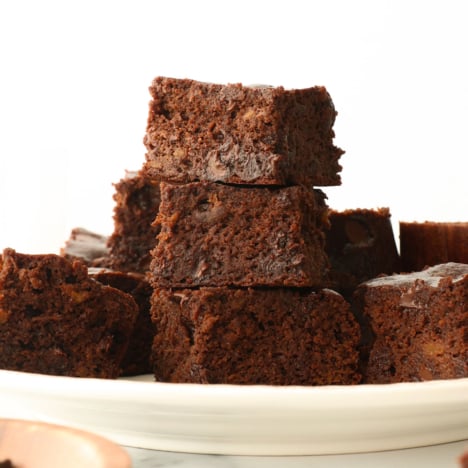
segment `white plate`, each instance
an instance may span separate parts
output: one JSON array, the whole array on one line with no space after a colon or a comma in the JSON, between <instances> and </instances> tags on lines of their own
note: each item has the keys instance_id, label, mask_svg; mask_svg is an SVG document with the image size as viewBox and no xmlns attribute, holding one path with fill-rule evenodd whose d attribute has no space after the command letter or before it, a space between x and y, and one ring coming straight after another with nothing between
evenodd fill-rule
<instances>
[{"instance_id":1,"label":"white plate","mask_svg":"<svg viewBox=\"0 0 468 468\"><path fill-rule=\"evenodd\" d=\"M143 376L129 380L107 380L49 376L0 370L0 417L23 417L62 424L92 431L123 445L153 449L186 452L256 455L304 455L349 453L407 448L468 439L468 379L382 385L299 387L169 384L152 382L152 376Z\"/></svg>"},{"instance_id":2,"label":"white plate","mask_svg":"<svg viewBox=\"0 0 468 468\"><path fill-rule=\"evenodd\" d=\"M0 419L0 461L10 460L15 467L42 468L131 468L130 456L120 447L106 439L91 433L62 426L32 421L4 419Z\"/></svg>"}]
</instances>

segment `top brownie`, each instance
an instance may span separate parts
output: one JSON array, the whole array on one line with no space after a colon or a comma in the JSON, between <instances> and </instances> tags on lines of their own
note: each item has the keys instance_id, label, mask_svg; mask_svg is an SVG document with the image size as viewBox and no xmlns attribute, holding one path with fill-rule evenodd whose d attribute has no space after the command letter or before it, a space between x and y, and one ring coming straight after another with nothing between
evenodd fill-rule
<instances>
[{"instance_id":1,"label":"top brownie","mask_svg":"<svg viewBox=\"0 0 468 468\"><path fill-rule=\"evenodd\" d=\"M224 85L204 83L191 80L157 77L150 86L151 100L146 134L144 140L147 150L144 171L147 176L171 182L214 181L237 184L331 186L341 184L339 158L344 152L333 144L334 133L332 128L337 114L330 96L325 88L320 86L303 89L286 90L282 87L248 87L237 84Z\"/></svg>"}]
</instances>

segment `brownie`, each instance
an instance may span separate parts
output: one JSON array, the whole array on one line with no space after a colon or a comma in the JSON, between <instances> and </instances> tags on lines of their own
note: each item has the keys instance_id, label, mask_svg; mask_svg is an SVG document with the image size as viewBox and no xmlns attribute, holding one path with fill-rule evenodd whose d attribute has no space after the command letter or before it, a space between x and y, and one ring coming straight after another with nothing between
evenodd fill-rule
<instances>
[{"instance_id":1,"label":"brownie","mask_svg":"<svg viewBox=\"0 0 468 468\"><path fill-rule=\"evenodd\" d=\"M5 249L0 257L0 368L4 369L47 374L83 377L116 378L120 372L121 361L126 351L137 313L137 306L131 296L119 290L99 283L88 277L87 266L79 260L71 261L55 254L31 255L18 253L11 249Z\"/></svg>"},{"instance_id":2,"label":"brownie","mask_svg":"<svg viewBox=\"0 0 468 468\"><path fill-rule=\"evenodd\" d=\"M261 289L224 287L217 288L183 289L156 289L152 297L152 316L157 330L153 346L153 360L156 380L164 382L289 385L315 385L354 384L359 382L357 345L360 331L347 303L342 296L331 290L314 291L306 289L292 288Z\"/></svg>"},{"instance_id":3,"label":"brownie","mask_svg":"<svg viewBox=\"0 0 468 468\"><path fill-rule=\"evenodd\" d=\"M357 289L353 299L354 305L369 321L374 337L364 378L365 383L382 383L407 382L468 377L468 264L447 263L431 267L421 271L380 277L361 284Z\"/></svg>"},{"instance_id":4,"label":"brownie","mask_svg":"<svg viewBox=\"0 0 468 468\"><path fill-rule=\"evenodd\" d=\"M152 373L152 368L150 361L150 355L154 332L154 327L150 315L150 298L153 290L144 275L136 273L115 271L104 268L91 268L87 271L90 276L99 282L113 287L131 295L138 306L139 311L129 343L127 351L123 358L121 365L122 370L121 375L126 376Z\"/></svg>"},{"instance_id":5,"label":"brownie","mask_svg":"<svg viewBox=\"0 0 468 468\"><path fill-rule=\"evenodd\" d=\"M328 259L325 253L323 227L326 222L327 209L324 195L320 190L312 191L300 186L273 188L230 186L217 183L201 182L179 185L161 182L161 205L155 222L161 228L150 269L151 282L154 287L241 286L286 286L321 287L327 279Z\"/></svg>"},{"instance_id":6,"label":"brownie","mask_svg":"<svg viewBox=\"0 0 468 468\"><path fill-rule=\"evenodd\" d=\"M382 274L390 274L400 272L400 261L390 218L390 212L388 208L380 208L376 209L350 209L342 211L330 210L329 215L330 228L325 231L326 239L326 250L331 264L330 274L333 287L348 298L358 284Z\"/></svg>"},{"instance_id":7,"label":"brownie","mask_svg":"<svg viewBox=\"0 0 468 468\"><path fill-rule=\"evenodd\" d=\"M199 180L241 184L282 185L303 184L310 187L337 185L341 184L339 158L344 152L333 144L334 133L333 126L337 114L328 91L322 85L305 89L286 90L282 87L227 85L197 82L193 80L156 77L150 88L152 99L150 103L147 127L144 142L147 149L144 171L149 177L172 182L186 183Z\"/></svg>"},{"instance_id":8,"label":"brownie","mask_svg":"<svg viewBox=\"0 0 468 468\"><path fill-rule=\"evenodd\" d=\"M110 260L108 266L114 270L123 271L130 271L144 273L148 270L151 258L150 251L154 248L159 228L152 225L158 211L160 199L159 188L159 183L153 180L149 180L139 172L127 172L126 176L115 185L114 199L115 203L114 212L114 230L108 241L108 246L110 250Z\"/></svg>"},{"instance_id":9,"label":"brownie","mask_svg":"<svg viewBox=\"0 0 468 468\"><path fill-rule=\"evenodd\" d=\"M400 251L402 262L402 270L408 272L417 271L425 267L448 262L464 263L468 263L468 222L433 222L427 221L422 223L414 222L400 222Z\"/></svg>"},{"instance_id":10,"label":"brownie","mask_svg":"<svg viewBox=\"0 0 468 468\"><path fill-rule=\"evenodd\" d=\"M77 227L72 229L69 239L65 243L65 244L60 250L60 254L70 259L79 258L89 266L106 264L109 254L109 250L107 246L108 236L102 235L81 227Z\"/></svg>"}]
</instances>

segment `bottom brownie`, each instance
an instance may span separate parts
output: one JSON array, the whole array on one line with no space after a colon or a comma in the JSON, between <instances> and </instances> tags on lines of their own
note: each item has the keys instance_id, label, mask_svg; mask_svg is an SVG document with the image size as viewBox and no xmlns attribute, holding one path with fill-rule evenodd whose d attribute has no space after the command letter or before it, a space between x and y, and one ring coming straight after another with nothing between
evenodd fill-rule
<instances>
[{"instance_id":1,"label":"bottom brownie","mask_svg":"<svg viewBox=\"0 0 468 468\"><path fill-rule=\"evenodd\" d=\"M310 290L281 288L273 289L236 289L207 287L193 290L155 289L152 298L152 317L157 330L153 344L152 356L155 376L158 381L193 383L262 384L277 385L313 385L354 384L359 382L361 377L358 371L358 353L357 348L360 337L359 327L350 310L348 303L336 292L329 290L314 292Z\"/></svg>"}]
</instances>

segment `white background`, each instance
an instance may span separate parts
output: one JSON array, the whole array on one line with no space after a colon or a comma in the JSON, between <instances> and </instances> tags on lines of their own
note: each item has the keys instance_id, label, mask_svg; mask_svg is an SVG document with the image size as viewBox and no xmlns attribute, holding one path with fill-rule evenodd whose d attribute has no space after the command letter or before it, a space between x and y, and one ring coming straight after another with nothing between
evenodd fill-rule
<instances>
[{"instance_id":1,"label":"white background","mask_svg":"<svg viewBox=\"0 0 468 468\"><path fill-rule=\"evenodd\" d=\"M7 246L29 253L57 252L76 225L106 234L112 232L113 186L128 169L139 169L144 161L143 136L145 132L150 81L157 75L189 78L220 83L262 83L289 87L327 86L339 113L335 126L336 144L344 149L342 186L326 189L330 206L336 209L389 206L396 231L398 220L467 221L468 195L466 170L468 123L468 9L464 0L424 1L405 0L243 1L164 1L49 1L0 0L0 249Z\"/></svg>"}]
</instances>

